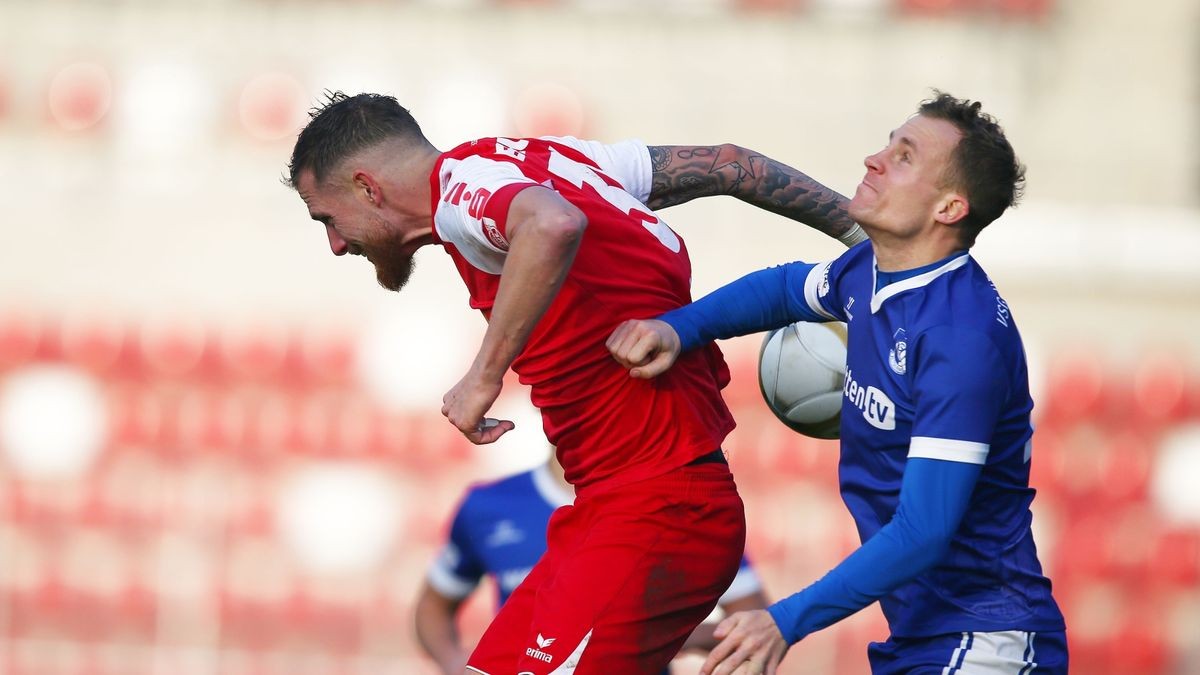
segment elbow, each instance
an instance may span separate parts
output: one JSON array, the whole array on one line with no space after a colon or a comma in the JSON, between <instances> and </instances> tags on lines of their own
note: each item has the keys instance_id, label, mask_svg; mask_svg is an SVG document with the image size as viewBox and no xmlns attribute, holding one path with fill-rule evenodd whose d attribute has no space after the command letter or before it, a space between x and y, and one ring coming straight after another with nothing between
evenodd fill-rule
<instances>
[{"instance_id":1,"label":"elbow","mask_svg":"<svg viewBox=\"0 0 1200 675\"><path fill-rule=\"evenodd\" d=\"M731 195L737 196L753 192L752 188L756 186L761 175L761 172L753 170L752 163L753 158L757 156L760 162L764 158L760 153L756 153L746 148L730 143L724 143L717 146L718 166L726 166L731 164L745 168L746 180L733 181L729 188Z\"/></svg>"},{"instance_id":2,"label":"elbow","mask_svg":"<svg viewBox=\"0 0 1200 675\"><path fill-rule=\"evenodd\" d=\"M917 537L914 541L913 551L916 553L917 565L920 569L930 569L945 557L950 548L952 538L951 534L935 533L927 533L923 536Z\"/></svg>"},{"instance_id":3,"label":"elbow","mask_svg":"<svg viewBox=\"0 0 1200 675\"><path fill-rule=\"evenodd\" d=\"M943 527L929 525L919 526L910 519L903 512L892 522L895 527L893 531L902 549L906 551L915 569L923 571L932 567L945 558L953 540L954 532Z\"/></svg>"},{"instance_id":4,"label":"elbow","mask_svg":"<svg viewBox=\"0 0 1200 675\"><path fill-rule=\"evenodd\" d=\"M574 250L581 242L588 223L587 216L579 209L570 204L570 208L557 209L553 214L539 220L538 239L563 250Z\"/></svg>"}]
</instances>

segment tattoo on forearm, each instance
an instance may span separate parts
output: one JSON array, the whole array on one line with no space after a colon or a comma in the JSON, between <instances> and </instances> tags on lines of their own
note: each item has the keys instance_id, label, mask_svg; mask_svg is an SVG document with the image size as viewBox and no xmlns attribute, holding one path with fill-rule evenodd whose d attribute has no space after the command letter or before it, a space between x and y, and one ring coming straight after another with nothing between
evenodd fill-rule
<instances>
[{"instance_id":1,"label":"tattoo on forearm","mask_svg":"<svg viewBox=\"0 0 1200 675\"><path fill-rule=\"evenodd\" d=\"M722 194L734 196L767 210L804 223L830 236L839 236L855 225L845 210L849 200L805 174L761 154L728 144L717 146L652 146L650 150L653 172L652 190L648 204L653 210L687 202L695 198Z\"/></svg>"},{"instance_id":2,"label":"tattoo on forearm","mask_svg":"<svg viewBox=\"0 0 1200 675\"><path fill-rule=\"evenodd\" d=\"M656 173L666 168L669 164L671 160L671 153L669 149L661 146L650 146L649 148L653 170Z\"/></svg>"}]
</instances>

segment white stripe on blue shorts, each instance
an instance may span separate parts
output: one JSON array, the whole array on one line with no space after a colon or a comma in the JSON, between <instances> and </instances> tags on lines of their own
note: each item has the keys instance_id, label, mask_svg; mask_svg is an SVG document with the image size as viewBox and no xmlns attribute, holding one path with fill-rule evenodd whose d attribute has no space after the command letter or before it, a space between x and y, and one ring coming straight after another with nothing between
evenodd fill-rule
<instances>
[{"instance_id":1,"label":"white stripe on blue shorts","mask_svg":"<svg viewBox=\"0 0 1200 675\"><path fill-rule=\"evenodd\" d=\"M941 675L1028 675L1036 666L1033 642L1037 633L1013 630L998 632L964 632L959 645L952 653L949 661L943 670Z\"/></svg>"}]
</instances>

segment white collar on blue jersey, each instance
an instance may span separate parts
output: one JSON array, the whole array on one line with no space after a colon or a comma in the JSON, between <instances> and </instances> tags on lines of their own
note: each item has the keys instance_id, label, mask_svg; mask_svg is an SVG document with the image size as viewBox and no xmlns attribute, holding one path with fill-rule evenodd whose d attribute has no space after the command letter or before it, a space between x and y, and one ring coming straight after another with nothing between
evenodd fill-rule
<instances>
[{"instance_id":1,"label":"white collar on blue jersey","mask_svg":"<svg viewBox=\"0 0 1200 675\"><path fill-rule=\"evenodd\" d=\"M541 464L532 471L532 480L536 490L543 499L554 508L572 504L574 500L574 494L569 490L565 489L562 485L550 472L546 464Z\"/></svg>"},{"instance_id":2,"label":"white collar on blue jersey","mask_svg":"<svg viewBox=\"0 0 1200 675\"><path fill-rule=\"evenodd\" d=\"M874 313L878 311L884 301L902 292L926 285L938 277L965 265L970 258L969 251L964 251L946 260L944 264L926 272L892 283L873 293L871 303L871 312ZM876 278L878 274L877 263L873 258L872 270L873 274L872 286L873 290L876 285Z\"/></svg>"}]
</instances>

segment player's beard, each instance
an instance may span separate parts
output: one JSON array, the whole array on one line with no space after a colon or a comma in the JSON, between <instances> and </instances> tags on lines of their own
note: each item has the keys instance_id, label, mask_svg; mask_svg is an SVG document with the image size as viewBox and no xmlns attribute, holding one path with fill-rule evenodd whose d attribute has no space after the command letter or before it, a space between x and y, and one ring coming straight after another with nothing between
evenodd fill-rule
<instances>
[{"instance_id":1,"label":"player's beard","mask_svg":"<svg viewBox=\"0 0 1200 675\"><path fill-rule=\"evenodd\" d=\"M376 269L378 283L385 289L398 293L407 283L415 266L413 257L409 256L396 254L381 260L373 261Z\"/></svg>"},{"instance_id":2,"label":"player's beard","mask_svg":"<svg viewBox=\"0 0 1200 675\"><path fill-rule=\"evenodd\" d=\"M378 283L385 289L395 292L400 291L407 283L414 269L413 255L404 252L404 247L400 236L389 234L365 247L365 255L375 268Z\"/></svg>"}]
</instances>

